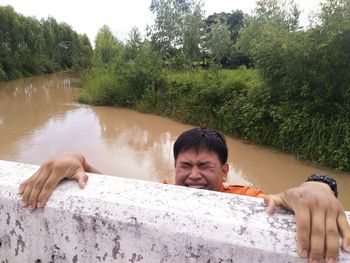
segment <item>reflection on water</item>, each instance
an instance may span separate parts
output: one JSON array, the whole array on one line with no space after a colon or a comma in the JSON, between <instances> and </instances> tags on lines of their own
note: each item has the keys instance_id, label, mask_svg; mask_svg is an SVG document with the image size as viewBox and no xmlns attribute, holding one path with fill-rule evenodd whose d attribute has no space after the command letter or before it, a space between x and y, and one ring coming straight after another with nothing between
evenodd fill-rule
<instances>
[{"instance_id":1,"label":"reflection on water","mask_svg":"<svg viewBox=\"0 0 350 263\"><path fill-rule=\"evenodd\" d=\"M105 107L93 107L79 104L74 102L74 98L79 94L79 90L70 87L72 78L65 74L54 74L46 76L24 79L3 84L0 88L0 159L10 160L28 163L40 164L59 153L66 151L75 151L82 152L93 166L108 174L155 181L166 179L173 182L174 170L173 166L172 147L175 140L180 133L191 127L171 120L156 116L138 113L130 110ZM248 145L238 140L228 138L230 171L229 178L230 183L245 184L251 184L261 188L268 192L278 192L289 187L295 186L304 181L309 174L322 171L320 169L300 163L290 156L252 145ZM350 187L350 174L342 174L329 170L327 172L336 178L339 183L340 198L346 208L350 211L350 198L346 198L346 189Z\"/></svg>"}]
</instances>

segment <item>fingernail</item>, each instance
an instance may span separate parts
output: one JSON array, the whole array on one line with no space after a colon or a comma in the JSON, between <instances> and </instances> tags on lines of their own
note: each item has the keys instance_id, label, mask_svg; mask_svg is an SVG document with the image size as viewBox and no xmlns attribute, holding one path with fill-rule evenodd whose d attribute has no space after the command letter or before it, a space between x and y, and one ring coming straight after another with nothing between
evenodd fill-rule
<instances>
[{"instance_id":1,"label":"fingernail","mask_svg":"<svg viewBox=\"0 0 350 263\"><path fill-rule=\"evenodd\" d=\"M312 263L319 263L319 261L315 259L314 260L313 258Z\"/></svg>"},{"instance_id":2,"label":"fingernail","mask_svg":"<svg viewBox=\"0 0 350 263\"><path fill-rule=\"evenodd\" d=\"M301 254L301 255L303 258L307 258L308 254L306 250L303 250Z\"/></svg>"},{"instance_id":3,"label":"fingernail","mask_svg":"<svg viewBox=\"0 0 350 263\"><path fill-rule=\"evenodd\" d=\"M21 207L26 207L27 206L27 202L25 201L21 201Z\"/></svg>"},{"instance_id":4,"label":"fingernail","mask_svg":"<svg viewBox=\"0 0 350 263\"><path fill-rule=\"evenodd\" d=\"M327 263L335 263L335 261L333 257L329 257Z\"/></svg>"},{"instance_id":5,"label":"fingernail","mask_svg":"<svg viewBox=\"0 0 350 263\"><path fill-rule=\"evenodd\" d=\"M32 205L29 205L28 208L29 211L32 211L34 209Z\"/></svg>"},{"instance_id":6,"label":"fingernail","mask_svg":"<svg viewBox=\"0 0 350 263\"><path fill-rule=\"evenodd\" d=\"M37 205L38 208L42 208L42 203L40 202L38 202Z\"/></svg>"}]
</instances>

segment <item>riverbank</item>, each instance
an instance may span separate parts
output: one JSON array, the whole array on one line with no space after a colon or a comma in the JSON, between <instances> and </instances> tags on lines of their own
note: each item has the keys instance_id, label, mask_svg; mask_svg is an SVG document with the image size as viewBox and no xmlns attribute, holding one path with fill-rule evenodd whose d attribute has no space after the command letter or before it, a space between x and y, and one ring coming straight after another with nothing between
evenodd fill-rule
<instances>
[{"instance_id":1,"label":"riverbank","mask_svg":"<svg viewBox=\"0 0 350 263\"><path fill-rule=\"evenodd\" d=\"M79 102L97 105L104 105L128 107L144 112L165 116L191 125L206 126L218 129L226 133L253 143L275 148L284 152L293 153L297 158L347 171L350 171L350 127L346 116L339 114L329 117L320 111L303 107L297 102L283 103L274 100L269 87L261 80L257 71L249 69L229 70L195 70L182 72L159 69L157 73L149 76L137 68L131 74L118 75L106 69L93 69L84 80L85 91L83 96L79 97ZM138 83L137 88L131 85Z\"/></svg>"}]
</instances>

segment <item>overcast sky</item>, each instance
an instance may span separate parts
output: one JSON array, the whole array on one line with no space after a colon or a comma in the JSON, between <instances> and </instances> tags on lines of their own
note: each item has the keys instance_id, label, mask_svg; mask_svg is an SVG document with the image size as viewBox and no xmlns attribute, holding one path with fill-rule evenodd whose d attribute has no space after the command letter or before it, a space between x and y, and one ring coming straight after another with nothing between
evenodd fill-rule
<instances>
[{"instance_id":1,"label":"overcast sky","mask_svg":"<svg viewBox=\"0 0 350 263\"><path fill-rule=\"evenodd\" d=\"M81 34L86 33L93 44L98 29L104 25L108 25L116 36L121 39L125 39L128 33L133 26L137 26L141 32L145 31L147 25L152 23L152 17L149 8L151 0L101 0L97 1L91 0L82 1L72 0L61 0L57 1L47 0L0 0L0 5L9 5L13 6L16 12L28 16L35 16L38 20L52 16L59 22L65 22L72 26L73 30ZM255 0L204 0L204 8L206 16L216 12L229 12L233 10L239 9L250 15L255 6ZM302 23L306 25L308 14L313 11L317 11L320 0L296 0L299 4L301 10L303 11L301 19Z\"/></svg>"}]
</instances>

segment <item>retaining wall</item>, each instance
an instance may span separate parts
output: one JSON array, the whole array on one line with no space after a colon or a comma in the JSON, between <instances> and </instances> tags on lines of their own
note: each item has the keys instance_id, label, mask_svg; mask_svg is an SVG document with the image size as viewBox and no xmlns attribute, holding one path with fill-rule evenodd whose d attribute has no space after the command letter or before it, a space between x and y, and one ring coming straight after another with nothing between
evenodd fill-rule
<instances>
[{"instance_id":1,"label":"retaining wall","mask_svg":"<svg viewBox=\"0 0 350 263\"><path fill-rule=\"evenodd\" d=\"M262 199L246 197L130 179L91 174L85 190L80 190L75 181L63 181L50 199L45 208L31 212L20 208L20 197L17 193L20 182L34 173L39 166L4 161L0 161L0 262L45 262L151 262L175 262L184 263L203 262L208 263L227 262L308 262L298 257L296 252L295 235L295 220L291 213L280 211L272 217L267 216ZM350 262L350 254L341 253L340 262Z\"/></svg>"}]
</instances>

